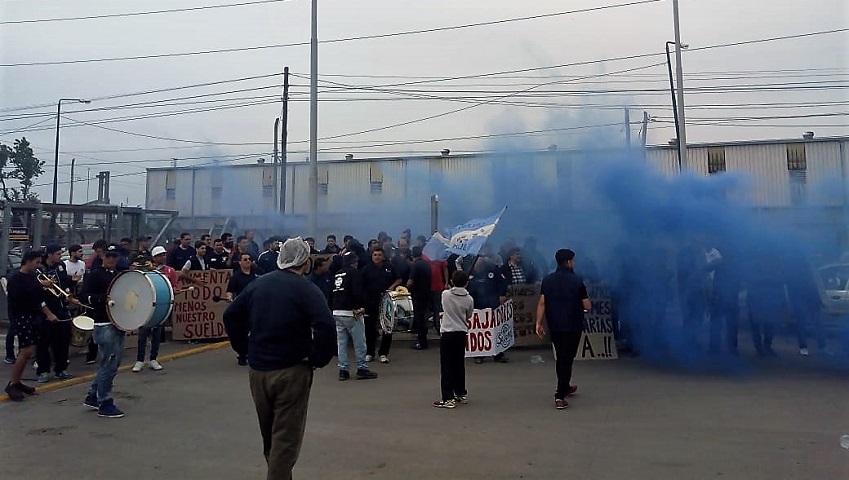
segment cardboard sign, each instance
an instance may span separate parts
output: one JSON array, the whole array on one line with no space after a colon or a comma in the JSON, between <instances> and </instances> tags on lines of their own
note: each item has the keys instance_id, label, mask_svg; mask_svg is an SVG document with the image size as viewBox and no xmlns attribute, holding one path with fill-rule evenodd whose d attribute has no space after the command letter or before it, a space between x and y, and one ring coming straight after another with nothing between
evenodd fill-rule
<instances>
[{"instance_id":1,"label":"cardboard sign","mask_svg":"<svg viewBox=\"0 0 849 480\"><path fill-rule=\"evenodd\" d=\"M475 309L472 318L466 322L469 329L466 342L466 351L465 358L494 356L505 351L514 345L515 338L514 329L514 306L512 300L509 300L495 309Z\"/></svg>"},{"instance_id":2,"label":"cardboard sign","mask_svg":"<svg viewBox=\"0 0 849 480\"><path fill-rule=\"evenodd\" d=\"M509 286L508 292L508 296L513 301L514 309L514 319L515 345L520 346L525 346L544 345L548 343L548 339L540 339L536 334L535 322L536 316L536 309L540 294L540 284L515 284Z\"/></svg>"},{"instance_id":3,"label":"cardboard sign","mask_svg":"<svg viewBox=\"0 0 849 480\"><path fill-rule=\"evenodd\" d=\"M225 301L213 302L213 296L225 297L227 285L232 274L231 270L220 270L190 271L189 275L203 282L204 285L184 293L177 294L174 305L172 323L174 340L213 339L226 337L223 319L223 313L228 305Z\"/></svg>"}]
</instances>

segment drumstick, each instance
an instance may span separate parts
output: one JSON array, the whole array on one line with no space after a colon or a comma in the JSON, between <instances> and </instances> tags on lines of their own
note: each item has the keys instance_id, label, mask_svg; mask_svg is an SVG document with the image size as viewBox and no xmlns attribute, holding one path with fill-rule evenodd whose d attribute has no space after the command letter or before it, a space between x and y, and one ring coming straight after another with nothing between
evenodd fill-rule
<instances>
[{"instance_id":1,"label":"drumstick","mask_svg":"<svg viewBox=\"0 0 849 480\"><path fill-rule=\"evenodd\" d=\"M175 295L185 293L193 290L195 289L194 285L189 287L177 290L174 293Z\"/></svg>"}]
</instances>

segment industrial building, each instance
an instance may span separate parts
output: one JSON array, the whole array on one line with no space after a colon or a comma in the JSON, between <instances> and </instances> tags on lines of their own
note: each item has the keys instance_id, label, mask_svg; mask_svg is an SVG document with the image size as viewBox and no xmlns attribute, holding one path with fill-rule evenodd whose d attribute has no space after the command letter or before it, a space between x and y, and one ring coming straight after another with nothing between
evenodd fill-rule
<instances>
[{"instance_id":1,"label":"industrial building","mask_svg":"<svg viewBox=\"0 0 849 480\"><path fill-rule=\"evenodd\" d=\"M318 162L318 234L370 232L405 226L426 234L431 222L431 195L440 196L440 227L481 215L492 215L495 205L508 205L514 217L532 213L542 202L554 202L562 208L586 211L600 208L585 180L597 166L612 158L637 163L663 176L680 175L676 146L666 144L632 152L600 148L570 150L551 147L545 151L455 155L447 150L433 156L361 158L348 155L343 159ZM709 176L730 172L741 173L745 183L740 203L765 212L797 212L808 210L816 217L801 215L815 224L845 225L847 197L847 138L816 138L808 134L795 139L699 144L688 145L688 169L693 174ZM198 231L224 225L290 232L303 232L306 227L309 169L308 162L288 162L281 202L277 200L280 185L275 179L285 177L279 167L270 163L232 165L222 162L210 165L147 169L146 208L179 211L181 228Z\"/></svg>"}]
</instances>

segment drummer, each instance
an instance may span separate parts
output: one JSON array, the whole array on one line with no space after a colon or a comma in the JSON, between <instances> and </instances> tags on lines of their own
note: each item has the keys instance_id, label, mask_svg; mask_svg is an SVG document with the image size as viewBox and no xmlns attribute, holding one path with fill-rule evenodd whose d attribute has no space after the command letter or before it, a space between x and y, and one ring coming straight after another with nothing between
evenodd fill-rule
<instances>
[{"instance_id":1,"label":"drummer","mask_svg":"<svg viewBox=\"0 0 849 480\"><path fill-rule=\"evenodd\" d=\"M382 297L386 291L391 291L401 284L401 279L392 266L385 258L383 249L377 248L371 252L371 262L361 268L361 272L365 302L365 323L367 352L366 361L371 361L374 357L378 332L380 304ZM392 341L392 332L382 334L379 352L379 361L384 364L389 363L389 352Z\"/></svg>"},{"instance_id":2,"label":"drummer","mask_svg":"<svg viewBox=\"0 0 849 480\"><path fill-rule=\"evenodd\" d=\"M151 348L148 366L155 371L159 371L163 369L162 365L157 361L163 330L163 325L158 325L153 327L140 327L138 332L137 355L137 360L132 368L132 372L137 373L141 371L145 364L147 341L150 337ZM177 290L179 279L179 274L171 266L166 265L167 253L166 249L161 246L155 246L151 253L155 269L164 275L169 281L173 289Z\"/></svg>"},{"instance_id":3,"label":"drummer","mask_svg":"<svg viewBox=\"0 0 849 480\"><path fill-rule=\"evenodd\" d=\"M99 417L112 418L119 418L124 416L123 412L115 406L112 394L113 381L121 362L126 334L111 323L107 314L107 303L109 286L117 274L116 269L119 254L117 245L109 245L103 249L102 266L94 269L85 276L81 296L85 303L93 307L92 316L94 320L94 327L93 338L99 348L100 361L97 373L84 400L84 406L98 410Z\"/></svg>"}]
</instances>

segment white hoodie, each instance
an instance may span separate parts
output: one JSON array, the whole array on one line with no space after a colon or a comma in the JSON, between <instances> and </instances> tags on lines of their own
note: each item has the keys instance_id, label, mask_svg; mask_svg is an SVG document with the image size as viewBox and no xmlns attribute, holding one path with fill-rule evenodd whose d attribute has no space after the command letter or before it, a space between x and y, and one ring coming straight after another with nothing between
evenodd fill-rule
<instances>
[{"instance_id":1,"label":"white hoodie","mask_svg":"<svg viewBox=\"0 0 849 480\"><path fill-rule=\"evenodd\" d=\"M454 287L449 290L443 291L441 296L443 311L443 316L440 325L440 333L453 332L468 332L466 320L472 317L474 308L474 301L465 288L458 287Z\"/></svg>"}]
</instances>

